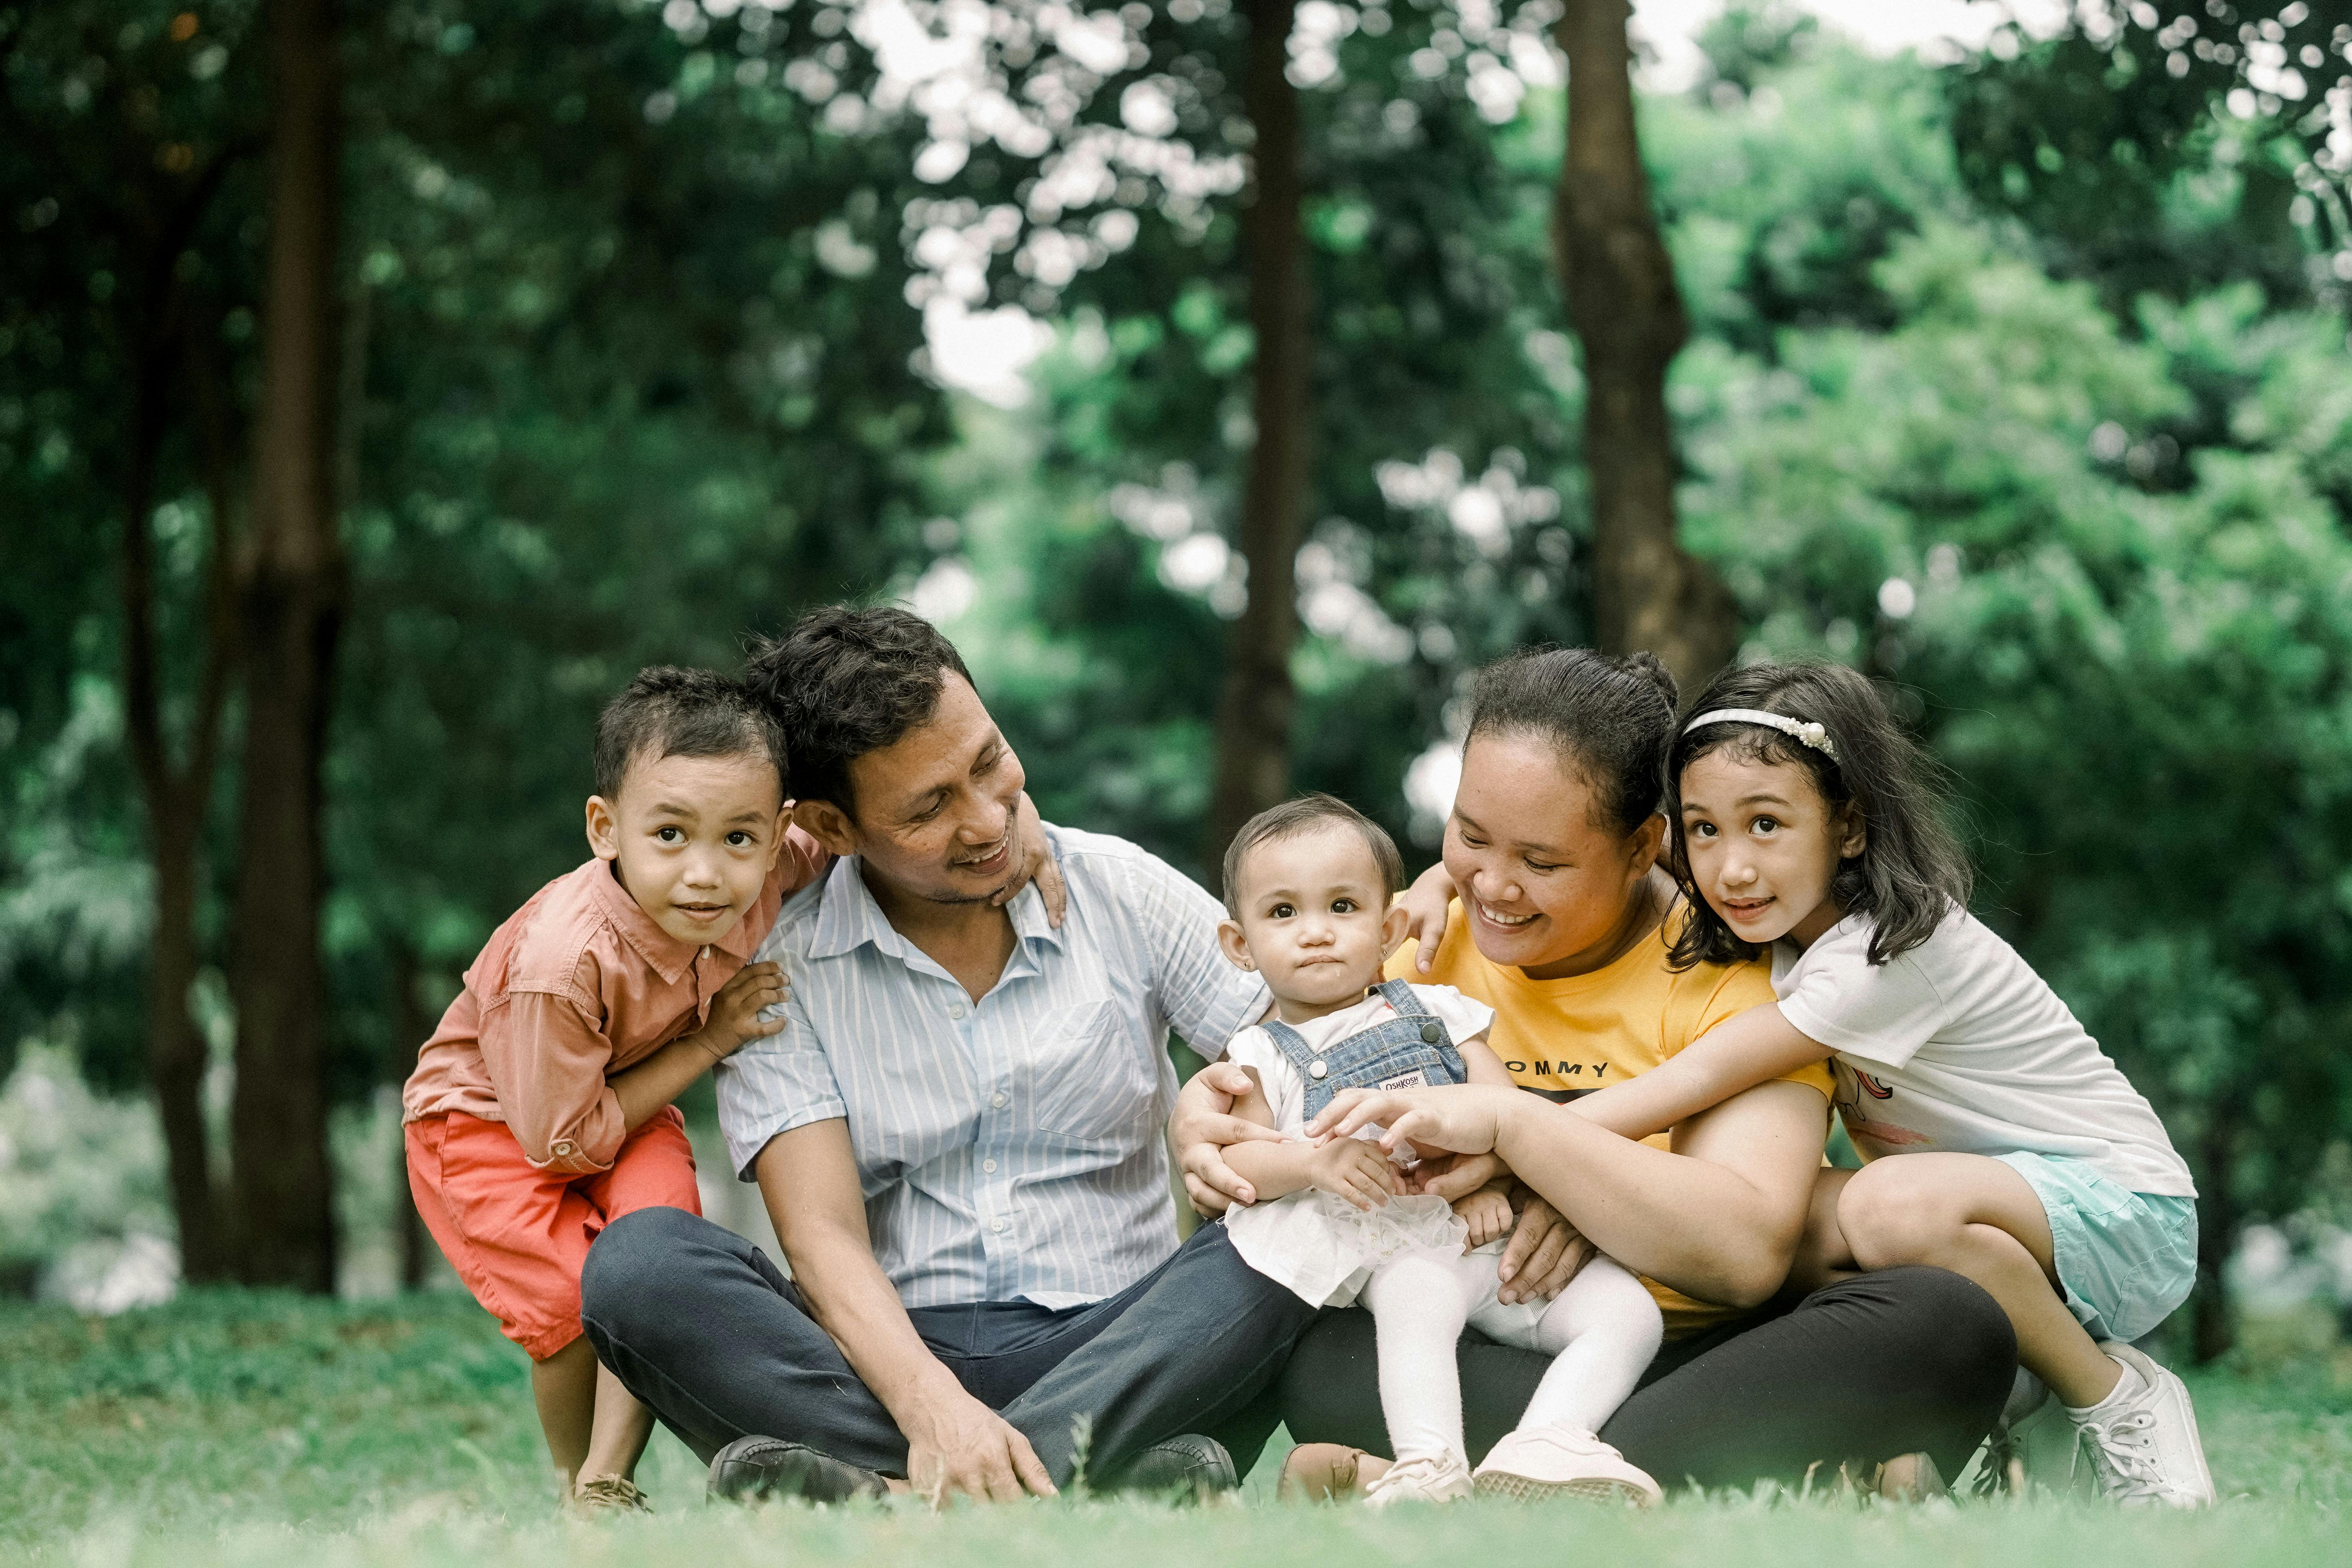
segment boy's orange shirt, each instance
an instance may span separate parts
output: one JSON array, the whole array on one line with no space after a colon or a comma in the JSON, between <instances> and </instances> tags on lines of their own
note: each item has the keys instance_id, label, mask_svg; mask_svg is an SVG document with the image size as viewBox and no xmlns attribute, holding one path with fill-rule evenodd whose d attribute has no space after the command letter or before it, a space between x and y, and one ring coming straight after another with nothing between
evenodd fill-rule
<instances>
[{"instance_id":1,"label":"boy's orange shirt","mask_svg":"<svg viewBox=\"0 0 2352 1568\"><path fill-rule=\"evenodd\" d=\"M627 1131L608 1079L707 1021L711 999L742 967L772 928L784 899L825 874L832 856L796 826L789 830L756 902L722 941L702 946L680 942L665 932L618 882L608 861L595 858L546 885L495 931L465 976L465 985L425 1045L403 1093L404 1122L456 1111L507 1124L532 1165L556 1174L589 1174L610 1169Z\"/></svg>"}]
</instances>

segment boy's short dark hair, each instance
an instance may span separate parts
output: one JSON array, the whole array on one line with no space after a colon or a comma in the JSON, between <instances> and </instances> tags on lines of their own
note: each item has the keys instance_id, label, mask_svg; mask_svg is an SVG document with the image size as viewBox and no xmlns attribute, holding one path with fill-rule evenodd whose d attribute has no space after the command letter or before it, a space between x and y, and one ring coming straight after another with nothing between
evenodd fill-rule
<instances>
[{"instance_id":1,"label":"boy's short dark hair","mask_svg":"<svg viewBox=\"0 0 2352 1568\"><path fill-rule=\"evenodd\" d=\"M780 725L791 757L790 792L796 800L826 800L855 818L848 765L858 757L888 747L934 717L949 670L970 682L970 674L954 646L926 620L898 607L835 605L804 613L781 637L755 641L747 662L745 682Z\"/></svg>"},{"instance_id":2,"label":"boy's short dark hair","mask_svg":"<svg viewBox=\"0 0 2352 1568\"><path fill-rule=\"evenodd\" d=\"M1391 836L1357 808L1328 794L1311 791L1260 813L1244 825L1227 848L1221 869L1227 913L1239 919L1238 877L1245 857L1253 848L1268 842L1295 837L1324 824L1338 823L1352 828L1362 837L1382 876L1386 892L1392 897L1404 887L1404 870L1401 855Z\"/></svg>"},{"instance_id":3,"label":"boy's short dark hair","mask_svg":"<svg viewBox=\"0 0 2352 1568\"><path fill-rule=\"evenodd\" d=\"M627 770L640 755L708 757L757 754L766 757L777 770L780 793L788 769L782 734L764 708L742 682L708 669L655 667L643 669L603 709L597 722L593 763L596 793L609 803L616 803Z\"/></svg>"}]
</instances>

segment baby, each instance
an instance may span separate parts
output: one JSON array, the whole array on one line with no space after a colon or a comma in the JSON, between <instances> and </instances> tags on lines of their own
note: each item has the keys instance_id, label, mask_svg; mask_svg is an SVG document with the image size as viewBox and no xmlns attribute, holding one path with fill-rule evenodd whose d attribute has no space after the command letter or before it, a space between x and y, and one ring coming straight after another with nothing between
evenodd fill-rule
<instances>
[{"instance_id":1,"label":"baby","mask_svg":"<svg viewBox=\"0 0 2352 1568\"><path fill-rule=\"evenodd\" d=\"M1225 1149L1226 1162L1254 1186L1261 1201L1225 1216L1234 1247L1251 1266L1317 1306L1348 1306L1360 1296L1376 1319L1379 1384L1394 1463L1327 1445L1305 1445L1286 1468L1286 1482L1329 1494L1363 1482L1370 1504L1457 1500L1473 1493L1534 1500L1564 1495L1654 1502L1659 1486L1592 1434L1630 1393L1661 1342L1660 1311L1642 1282L1609 1258L1594 1258L1555 1301L1501 1304L1497 1262L1513 1219L1503 1180L1454 1203L1417 1191L1412 1165L1396 1166L1375 1144L1378 1130L1312 1144L1301 1130L1341 1089L1511 1083L1485 1040L1493 1012L1450 987L1381 982L1382 962L1404 936L1406 911L1391 904L1402 884L1402 858L1388 834L1352 807L1327 795L1308 795L1259 815L1240 831L1223 860L1228 918L1219 925L1223 950L1236 966L1261 973L1276 1002L1273 1016L1234 1037L1228 1054L1255 1082L1234 1113L1292 1136L1285 1142L1246 1142ZM1473 1474L1467 1459L1455 1344L1466 1323L1498 1342L1555 1356L1517 1430L1501 1440Z\"/></svg>"}]
</instances>

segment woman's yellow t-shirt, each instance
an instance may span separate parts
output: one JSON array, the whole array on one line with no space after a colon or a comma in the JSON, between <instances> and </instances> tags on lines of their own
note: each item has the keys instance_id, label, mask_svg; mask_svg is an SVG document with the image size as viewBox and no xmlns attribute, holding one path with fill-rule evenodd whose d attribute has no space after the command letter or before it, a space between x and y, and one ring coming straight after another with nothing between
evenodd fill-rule
<instances>
[{"instance_id":1,"label":"woman's yellow t-shirt","mask_svg":"<svg viewBox=\"0 0 2352 1568\"><path fill-rule=\"evenodd\" d=\"M1598 971L1561 979L1532 980L1521 969L1489 963L1474 945L1457 900L1429 974L1413 968L1417 943L1406 943L1387 963L1388 978L1449 985L1495 1009L1488 1042L1520 1088L1562 1102L1639 1074L1663 1063L1723 1020L1775 999L1769 964L1759 961L1730 965L1700 964L1678 973L1667 965L1672 918L1619 958ZM1737 1310L1703 1302L1644 1279L1664 1314L1668 1335L1689 1333L1735 1315ZM1833 1089L1827 1065L1814 1063L1784 1077L1818 1089L1827 1103ZM1644 1142L1664 1149L1670 1139L1661 1133Z\"/></svg>"}]
</instances>

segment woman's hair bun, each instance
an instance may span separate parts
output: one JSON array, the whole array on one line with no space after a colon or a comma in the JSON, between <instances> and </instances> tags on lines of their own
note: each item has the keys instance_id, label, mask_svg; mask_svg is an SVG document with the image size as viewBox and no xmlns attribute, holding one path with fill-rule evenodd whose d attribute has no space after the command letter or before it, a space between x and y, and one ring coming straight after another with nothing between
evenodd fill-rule
<instances>
[{"instance_id":1,"label":"woman's hair bun","mask_svg":"<svg viewBox=\"0 0 2352 1568\"><path fill-rule=\"evenodd\" d=\"M1622 666L1628 672L1644 676L1657 686L1670 711L1678 708L1678 685L1671 671L1657 655L1645 649L1622 656Z\"/></svg>"},{"instance_id":2,"label":"woman's hair bun","mask_svg":"<svg viewBox=\"0 0 2352 1568\"><path fill-rule=\"evenodd\" d=\"M1595 821L1630 835L1658 810L1666 750L1675 732L1676 682L1654 654L1608 655L1588 648L1549 646L1526 648L1505 656L1482 669L1475 679L1465 742L1489 731L1524 731L1544 738L1570 758L1595 795Z\"/></svg>"}]
</instances>

